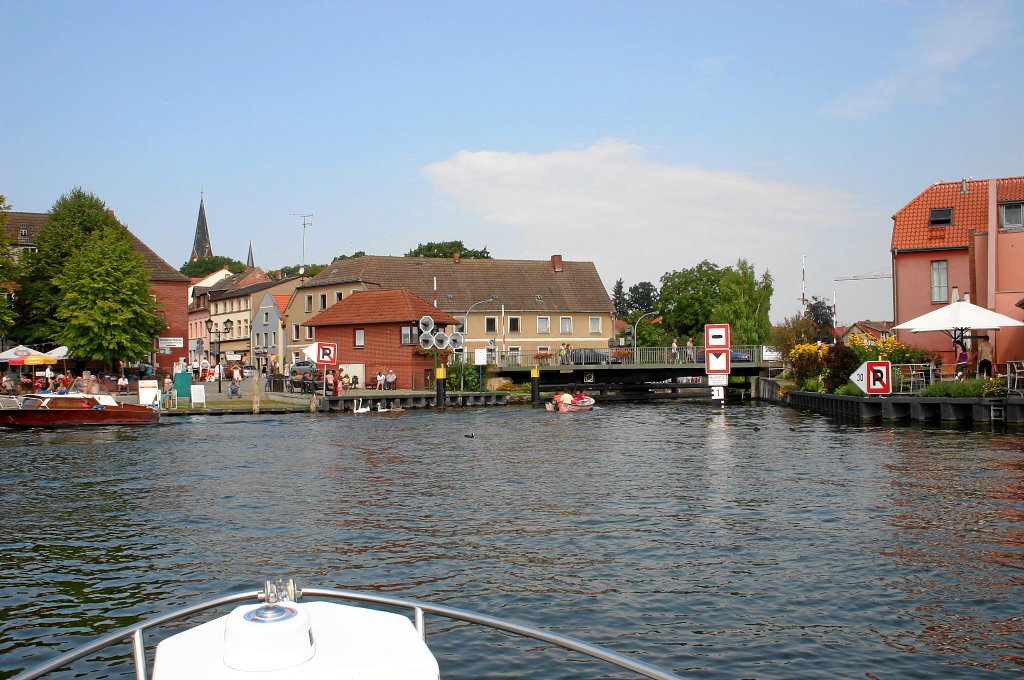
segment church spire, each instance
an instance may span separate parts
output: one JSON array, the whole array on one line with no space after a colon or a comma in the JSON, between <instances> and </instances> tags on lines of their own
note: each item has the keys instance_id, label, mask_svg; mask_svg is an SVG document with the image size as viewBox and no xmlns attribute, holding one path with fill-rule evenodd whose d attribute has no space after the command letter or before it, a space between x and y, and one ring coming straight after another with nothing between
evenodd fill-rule
<instances>
[{"instance_id":1,"label":"church spire","mask_svg":"<svg viewBox=\"0 0 1024 680\"><path fill-rule=\"evenodd\" d=\"M213 256L213 254L207 222L204 199L201 192L201 201L191 260L192 261L209 258Z\"/></svg>"},{"instance_id":2,"label":"church spire","mask_svg":"<svg viewBox=\"0 0 1024 680\"><path fill-rule=\"evenodd\" d=\"M249 246L247 262L247 268L253 268L255 267L253 254L252 243L251 239L249 242Z\"/></svg>"}]
</instances>

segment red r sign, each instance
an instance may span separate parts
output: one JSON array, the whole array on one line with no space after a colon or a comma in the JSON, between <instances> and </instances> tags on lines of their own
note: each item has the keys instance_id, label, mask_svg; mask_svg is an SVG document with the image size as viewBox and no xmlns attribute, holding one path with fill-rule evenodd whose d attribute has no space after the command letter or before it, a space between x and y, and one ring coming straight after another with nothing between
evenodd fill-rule
<instances>
[{"instance_id":1,"label":"red r sign","mask_svg":"<svg viewBox=\"0 0 1024 680\"><path fill-rule=\"evenodd\" d=\"M316 363L320 363L333 365L337 363L337 345L333 343L318 343L317 348L317 356Z\"/></svg>"}]
</instances>

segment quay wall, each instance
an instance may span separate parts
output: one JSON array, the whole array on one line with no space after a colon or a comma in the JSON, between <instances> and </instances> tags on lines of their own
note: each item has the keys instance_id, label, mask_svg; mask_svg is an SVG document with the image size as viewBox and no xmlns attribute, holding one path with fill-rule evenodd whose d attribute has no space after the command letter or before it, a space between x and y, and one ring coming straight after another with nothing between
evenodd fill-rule
<instances>
[{"instance_id":1,"label":"quay wall","mask_svg":"<svg viewBox=\"0 0 1024 680\"><path fill-rule=\"evenodd\" d=\"M912 395L894 395L861 397L797 391L784 392L784 388L793 384L787 381L772 379L761 379L758 385L758 397L762 400L829 415L847 417L865 421L894 422L911 422L960 425L969 424L1003 424L1015 426L1024 425L1024 398L1017 396L1001 398L967 398L919 397Z\"/></svg>"}]
</instances>

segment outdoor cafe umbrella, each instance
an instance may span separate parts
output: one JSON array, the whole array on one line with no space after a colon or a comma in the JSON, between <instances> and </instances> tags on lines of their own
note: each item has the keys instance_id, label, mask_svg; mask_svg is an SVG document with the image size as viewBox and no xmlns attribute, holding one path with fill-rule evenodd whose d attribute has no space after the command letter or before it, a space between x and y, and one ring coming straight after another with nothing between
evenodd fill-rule
<instances>
[{"instance_id":1,"label":"outdoor cafe umbrella","mask_svg":"<svg viewBox=\"0 0 1024 680\"><path fill-rule=\"evenodd\" d=\"M31 365L50 364L57 363L55 359L23 345L19 345L0 354L0 362L6 362L12 365ZM26 359L41 357L46 360L30 362Z\"/></svg>"},{"instance_id":2,"label":"outdoor cafe umbrella","mask_svg":"<svg viewBox=\"0 0 1024 680\"><path fill-rule=\"evenodd\" d=\"M1004 327L1022 327L1024 323L1007 316L973 304L966 300L951 303L933 311L895 326L893 330L908 330L913 333L937 331L943 332L966 348L964 342L971 330L997 330Z\"/></svg>"},{"instance_id":3,"label":"outdoor cafe umbrella","mask_svg":"<svg viewBox=\"0 0 1024 680\"><path fill-rule=\"evenodd\" d=\"M46 365L52 365L57 363L57 359L53 357L42 354L29 354L27 355L15 356L8 360L9 365L14 366L27 365L25 366Z\"/></svg>"}]
</instances>

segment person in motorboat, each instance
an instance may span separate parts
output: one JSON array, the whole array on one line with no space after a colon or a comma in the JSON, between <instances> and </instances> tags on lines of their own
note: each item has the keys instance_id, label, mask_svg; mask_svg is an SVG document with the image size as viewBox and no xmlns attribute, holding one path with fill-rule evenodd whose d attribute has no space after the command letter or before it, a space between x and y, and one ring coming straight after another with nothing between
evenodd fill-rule
<instances>
[{"instance_id":1,"label":"person in motorboat","mask_svg":"<svg viewBox=\"0 0 1024 680\"><path fill-rule=\"evenodd\" d=\"M580 390L573 398L573 403L579 403L588 397L587 396L584 390Z\"/></svg>"}]
</instances>

